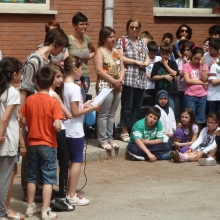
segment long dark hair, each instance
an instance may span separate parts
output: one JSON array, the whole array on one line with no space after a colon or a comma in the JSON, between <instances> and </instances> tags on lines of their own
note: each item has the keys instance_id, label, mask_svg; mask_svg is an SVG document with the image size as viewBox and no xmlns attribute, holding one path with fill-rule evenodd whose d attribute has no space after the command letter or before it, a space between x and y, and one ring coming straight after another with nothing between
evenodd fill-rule
<instances>
[{"instance_id":1,"label":"long dark hair","mask_svg":"<svg viewBox=\"0 0 220 220\"><path fill-rule=\"evenodd\" d=\"M22 68L22 64L18 59L11 57L4 57L0 62L0 95L2 95L9 87L12 80L13 74L16 73L18 74L19 72Z\"/></svg>"},{"instance_id":2,"label":"long dark hair","mask_svg":"<svg viewBox=\"0 0 220 220\"><path fill-rule=\"evenodd\" d=\"M176 38L179 39L180 37L181 28L184 27L186 27L188 32L187 40L190 40L192 36L192 29L188 26L189 25L184 24L180 25L176 32Z\"/></svg>"},{"instance_id":3,"label":"long dark hair","mask_svg":"<svg viewBox=\"0 0 220 220\"><path fill-rule=\"evenodd\" d=\"M98 46L103 46L104 44L104 40L110 36L112 32L115 34L115 30L112 28L108 26L106 26L102 28L99 33L99 37Z\"/></svg>"}]
</instances>

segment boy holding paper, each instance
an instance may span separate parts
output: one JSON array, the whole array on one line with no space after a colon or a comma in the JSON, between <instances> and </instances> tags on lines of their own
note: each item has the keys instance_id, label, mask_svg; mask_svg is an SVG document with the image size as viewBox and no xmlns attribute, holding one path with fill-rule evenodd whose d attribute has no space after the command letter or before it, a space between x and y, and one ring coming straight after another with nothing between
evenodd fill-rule
<instances>
[{"instance_id":1,"label":"boy holding paper","mask_svg":"<svg viewBox=\"0 0 220 220\"><path fill-rule=\"evenodd\" d=\"M96 71L98 76L97 85L97 93L101 92L105 88L113 88L112 92L107 96L103 103L98 115L97 122L97 136L101 147L107 150L111 150L114 148L120 148L117 144L113 142L113 131L114 119L115 113L118 107L121 97L121 88L125 73L124 67L121 56L117 49L114 48L115 41L114 37L116 32L110 27L104 27L100 30L99 37L99 46L96 51L94 57L94 63Z\"/></svg>"}]
</instances>

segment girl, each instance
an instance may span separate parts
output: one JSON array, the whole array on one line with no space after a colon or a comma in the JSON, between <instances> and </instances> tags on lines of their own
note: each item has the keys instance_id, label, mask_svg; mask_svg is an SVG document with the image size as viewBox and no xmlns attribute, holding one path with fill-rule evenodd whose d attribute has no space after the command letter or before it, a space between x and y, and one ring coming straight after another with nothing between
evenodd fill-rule
<instances>
[{"instance_id":1,"label":"girl","mask_svg":"<svg viewBox=\"0 0 220 220\"><path fill-rule=\"evenodd\" d=\"M115 41L114 38L115 34L115 30L110 27L106 26L100 30L99 37L99 46L95 53L94 60L95 68L98 76L97 87L97 93L101 92L105 88L113 88L113 90L107 97L104 101L98 115L97 124L97 134L99 142L101 147L107 150L111 150L114 148L119 148L118 144L113 141L113 131L114 119L115 113L118 107L121 97L121 89L122 85L119 83L119 87L114 86L116 82L122 82L125 74L124 67L121 56L117 49L114 48Z\"/></svg>"},{"instance_id":2,"label":"girl","mask_svg":"<svg viewBox=\"0 0 220 220\"><path fill-rule=\"evenodd\" d=\"M83 115L87 113L95 110L99 110L101 106L95 105L91 105L92 99L83 104L80 88L78 85L74 84L74 79L78 80L82 74L82 64L80 59L73 56L68 56L64 61L64 70L67 75L64 81L64 85L63 94L64 104L71 113L73 117L69 120L65 121L64 123L66 130L66 134L67 144L69 152L69 157L70 165L68 182L67 197L71 205L85 205L89 204L89 200L82 197L78 194L76 192L77 185L83 160L84 137L83 124Z\"/></svg>"},{"instance_id":3,"label":"girl","mask_svg":"<svg viewBox=\"0 0 220 220\"><path fill-rule=\"evenodd\" d=\"M215 165L216 163L215 159L214 159L216 151L215 132L218 128L219 131L218 125L219 121L219 115L216 113L209 113L206 120L207 127L203 128L198 138L191 146L188 150L188 151L183 154L178 152L179 151L172 151L170 154L172 159L177 162L183 162L190 161L188 162L194 161L198 161L200 165Z\"/></svg>"},{"instance_id":4,"label":"girl","mask_svg":"<svg viewBox=\"0 0 220 220\"><path fill-rule=\"evenodd\" d=\"M196 118L196 122L202 125L205 121L206 96L207 95L208 75L209 72L208 67L204 62L203 53L203 49L195 46L194 47L192 51L192 57L190 62L185 64L184 64L183 68L184 80L186 84L184 96L184 107L187 108L191 108L194 112Z\"/></svg>"},{"instance_id":5,"label":"girl","mask_svg":"<svg viewBox=\"0 0 220 220\"><path fill-rule=\"evenodd\" d=\"M186 152L190 147L196 140L198 136L199 130L199 128L197 124L196 123L194 114L192 109L188 108L185 108L181 113L180 117L181 123L178 123L177 126L178 127L174 133L173 136L173 143L174 147L182 153Z\"/></svg>"},{"instance_id":6,"label":"girl","mask_svg":"<svg viewBox=\"0 0 220 220\"><path fill-rule=\"evenodd\" d=\"M0 180L0 218L6 217L10 219L24 219L24 216L9 209L6 214L6 200L12 174L18 149L19 139L19 126L17 118L18 114L18 106L20 103L20 97L19 92L11 85L20 83L21 75L22 63L18 60L14 58L10 57L5 57L0 63Z\"/></svg>"},{"instance_id":7,"label":"girl","mask_svg":"<svg viewBox=\"0 0 220 220\"><path fill-rule=\"evenodd\" d=\"M155 106L159 108L161 113L160 120L162 122L163 128L163 133L164 137L163 142L171 142L171 140L173 137L173 131L176 130L176 122L174 113L172 109L170 108L168 103L169 95L166 90L160 90L157 94L157 105Z\"/></svg>"},{"instance_id":8,"label":"girl","mask_svg":"<svg viewBox=\"0 0 220 220\"><path fill-rule=\"evenodd\" d=\"M66 139L65 127L63 121L61 121L61 131L56 134L57 138L57 142L58 146L57 151L57 158L59 162L60 171L59 174L59 192L53 191L54 196L59 198L60 199L55 199L55 203L52 203L54 207L62 210L63 211L69 211L74 210L73 207L68 204L68 200L66 200L66 192L68 176L69 162L69 157ZM61 99L62 97L62 91L58 88L62 88L64 71L61 66L55 64L50 66L52 68L55 75L54 82L50 89L49 94L53 98L57 99L60 104L65 118L70 119L72 118L72 115L68 110L63 103Z\"/></svg>"}]
</instances>

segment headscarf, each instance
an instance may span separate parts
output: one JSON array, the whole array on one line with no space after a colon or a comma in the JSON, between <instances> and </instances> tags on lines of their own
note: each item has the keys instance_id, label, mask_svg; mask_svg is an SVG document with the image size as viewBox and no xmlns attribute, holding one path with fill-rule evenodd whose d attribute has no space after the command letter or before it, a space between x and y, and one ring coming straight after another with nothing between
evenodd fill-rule
<instances>
[{"instance_id":1,"label":"headscarf","mask_svg":"<svg viewBox=\"0 0 220 220\"><path fill-rule=\"evenodd\" d=\"M168 116L169 112L169 102L166 102L168 103L164 106L161 106L158 101L158 99L163 98L165 98L169 100L169 93L168 95L167 91L163 90L160 90L157 94L157 105L164 110L167 114Z\"/></svg>"}]
</instances>

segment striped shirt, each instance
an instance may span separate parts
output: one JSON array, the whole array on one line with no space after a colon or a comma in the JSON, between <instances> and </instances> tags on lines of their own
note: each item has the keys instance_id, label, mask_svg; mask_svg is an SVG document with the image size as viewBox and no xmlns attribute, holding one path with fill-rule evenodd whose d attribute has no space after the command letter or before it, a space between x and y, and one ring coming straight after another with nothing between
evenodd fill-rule
<instances>
[{"instance_id":1,"label":"striped shirt","mask_svg":"<svg viewBox=\"0 0 220 220\"><path fill-rule=\"evenodd\" d=\"M123 49L123 55L128 58L140 61L145 61L148 50L147 46L144 41L139 38L140 37L137 38L138 42L136 46L133 43L128 36L129 35L125 35L117 40L115 47L115 48L119 49ZM125 75L123 83L124 85L129 86L135 88L145 89L147 85L147 79L146 72L145 68L140 68L138 65L134 64L125 64Z\"/></svg>"}]
</instances>

